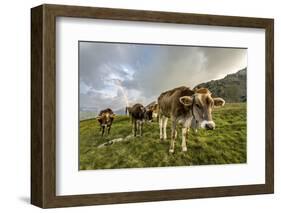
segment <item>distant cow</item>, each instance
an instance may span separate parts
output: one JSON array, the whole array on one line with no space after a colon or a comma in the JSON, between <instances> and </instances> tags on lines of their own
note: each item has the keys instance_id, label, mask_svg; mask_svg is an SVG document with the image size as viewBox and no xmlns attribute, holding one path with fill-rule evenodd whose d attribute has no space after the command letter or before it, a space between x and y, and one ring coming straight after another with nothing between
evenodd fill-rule
<instances>
[{"instance_id":1,"label":"distant cow","mask_svg":"<svg viewBox=\"0 0 281 213\"><path fill-rule=\"evenodd\" d=\"M139 131L139 133L142 137L143 129L143 124L145 120L145 115L146 111L144 106L141 104L136 104L132 106L131 113L132 120L133 126L133 130L134 136L136 136L138 131Z\"/></svg>"},{"instance_id":2,"label":"distant cow","mask_svg":"<svg viewBox=\"0 0 281 213\"><path fill-rule=\"evenodd\" d=\"M152 109L149 107L145 107L144 118L145 121L147 121L151 122L153 117L153 109ZM131 107L127 106L125 109L125 114L128 115L129 115L131 121L133 122L132 115L132 111L133 107Z\"/></svg>"},{"instance_id":3,"label":"distant cow","mask_svg":"<svg viewBox=\"0 0 281 213\"><path fill-rule=\"evenodd\" d=\"M223 106L226 102L221 98L212 98L211 93L208 89L204 88L193 90L183 86L165 92L161 94L158 98L159 115L160 137L161 140L166 140L167 138L166 130L168 119L170 117L172 123L171 134L171 140L169 152L173 154L174 150L175 142L177 133L176 132L176 128L177 124L181 124L182 128L182 151L187 151L186 141L190 127L200 127L208 130L212 130L215 128L215 124L212 118L212 110L214 106Z\"/></svg>"},{"instance_id":4,"label":"distant cow","mask_svg":"<svg viewBox=\"0 0 281 213\"><path fill-rule=\"evenodd\" d=\"M145 107L148 112L147 115L148 113L148 117L150 121L153 121L153 118L156 118L157 120L158 114L158 103L157 105L156 101L153 102L149 104Z\"/></svg>"},{"instance_id":5,"label":"distant cow","mask_svg":"<svg viewBox=\"0 0 281 213\"><path fill-rule=\"evenodd\" d=\"M100 131L102 131L102 136L103 136L106 129L107 129L107 133L109 134L110 132L111 126L113 122L115 115L111 109L110 108L106 108L108 109L101 110L98 116L97 115L97 119L100 124Z\"/></svg>"},{"instance_id":6,"label":"distant cow","mask_svg":"<svg viewBox=\"0 0 281 213\"><path fill-rule=\"evenodd\" d=\"M127 116L128 114L131 121L131 119L132 107L128 106L127 105L125 109L125 113Z\"/></svg>"},{"instance_id":7,"label":"distant cow","mask_svg":"<svg viewBox=\"0 0 281 213\"><path fill-rule=\"evenodd\" d=\"M153 120L153 105L156 103L154 102L151 103L146 106L145 107L145 116L144 114L145 121L152 122Z\"/></svg>"},{"instance_id":8,"label":"distant cow","mask_svg":"<svg viewBox=\"0 0 281 213\"><path fill-rule=\"evenodd\" d=\"M144 117L145 121L152 122L153 120L153 111L150 109L145 108L145 110Z\"/></svg>"},{"instance_id":9,"label":"distant cow","mask_svg":"<svg viewBox=\"0 0 281 213\"><path fill-rule=\"evenodd\" d=\"M158 114L159 108L157 102L153 107L153 117L157 119L158 121Z\"/></svg>"}]
</instances>

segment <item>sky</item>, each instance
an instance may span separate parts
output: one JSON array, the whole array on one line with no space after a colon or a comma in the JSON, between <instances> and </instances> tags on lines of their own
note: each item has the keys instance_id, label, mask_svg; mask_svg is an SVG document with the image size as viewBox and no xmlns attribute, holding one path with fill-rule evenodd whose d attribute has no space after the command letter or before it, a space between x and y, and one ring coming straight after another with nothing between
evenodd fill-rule
<instances>
[{"instance_id":1,"label":"sky","mask_svg":"<svg viewBox=\"0 0 281 213\"><path fill-rule=\"evenodd\" d=\"M91 111L99 111L108 107L116 111L137 103L143 104L144 106L156 100L161 93L179 86L186 86L192 88L198 84L201 83L222 78L228 74L237 72L247 66L247 49L206 47L178 46L139 44L89 42L79 41L79 70L80 92L80 111L87 109Z\"/></svg>"}]
</instances>

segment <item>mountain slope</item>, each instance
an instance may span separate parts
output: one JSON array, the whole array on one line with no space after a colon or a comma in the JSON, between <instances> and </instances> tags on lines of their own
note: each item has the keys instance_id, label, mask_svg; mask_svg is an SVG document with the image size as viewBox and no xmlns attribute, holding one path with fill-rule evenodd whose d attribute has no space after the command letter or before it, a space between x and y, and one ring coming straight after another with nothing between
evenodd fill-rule
<instances>
[{"instance_id":1,"label":"mountain slope","mask_svg":"<svg viewBox=\"0 0 281 213\"><path fill-rule=\"evenodd\" d=\"M246 102L246 97L247 91L246 87L247 83L247 68L245 68L235 73L227 75L227 76L222 79L209 81L210 82L202 83L200 84L195 87L196 88L204 87L209 89L212 93L214 97L220 97L224 99L227 103Z\"/></svg>"}]
</instances>

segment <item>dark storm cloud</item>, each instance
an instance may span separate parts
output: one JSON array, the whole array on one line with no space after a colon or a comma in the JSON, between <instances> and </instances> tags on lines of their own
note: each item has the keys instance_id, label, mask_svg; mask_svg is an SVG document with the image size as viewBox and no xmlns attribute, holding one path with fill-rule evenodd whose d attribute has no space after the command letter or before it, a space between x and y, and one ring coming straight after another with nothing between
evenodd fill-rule
<instances>
[{"instance_id":1,"label":"dark storm cloud","mask_svg":"<svg viewBox=\"0 0 281 213\"><path fill-rule=\"evenodd\" d=\"M247 49L219 48L193 47L181 46L145 45L106 43L80 42L79 48L80 54L79 60L80 84L80 107L94 107L100 109L110 107L115 110L123 108L128 104L132 104L138 102L145 104L155 100L161 92L183 85L191 87L203 82L224 77L227 74L235 72L247 66Z\"/></svg>"}]
</instances>

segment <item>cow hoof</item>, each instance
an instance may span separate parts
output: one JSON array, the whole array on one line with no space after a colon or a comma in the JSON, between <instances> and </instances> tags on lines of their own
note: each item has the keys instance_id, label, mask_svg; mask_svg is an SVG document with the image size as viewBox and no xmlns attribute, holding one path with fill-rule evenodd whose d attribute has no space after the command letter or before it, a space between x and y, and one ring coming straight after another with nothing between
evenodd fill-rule
<instances>
[{"instance_id":1,"label":"cow hoof","mask_svg":"<svg viewBox=\"0 0 281 213\"><path fill-rule=\"evenodd\" d=\"M174 152L174 150L173 149L169 149L169 153L173 154Z\"/></svg>"},{"instance_id":2,"label":"cow hoof","mask_svg":"<svg viewBox=\"0 0 281 213\"><path fill-rule=\"evenodd\" d=\"M183 147L182 150L183 152L187 152L187 147Z\"/></svg>"}]
</instances>

